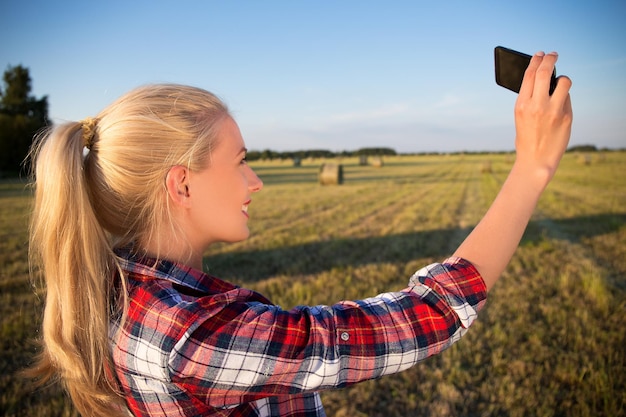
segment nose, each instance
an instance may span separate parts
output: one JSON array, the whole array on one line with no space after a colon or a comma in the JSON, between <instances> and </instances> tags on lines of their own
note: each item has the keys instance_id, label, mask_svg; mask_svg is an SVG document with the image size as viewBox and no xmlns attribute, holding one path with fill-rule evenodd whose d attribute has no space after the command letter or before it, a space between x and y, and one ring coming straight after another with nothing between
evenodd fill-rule
<instances>
[{"instance_id":1,"label":"nose","mask_svg":"<svg viewBox=\"0 0 626 417\"><path fill-rule=\"evenodd\" d=\"M262 181L250 167L248 166L249 171L248 174L248 187L251 192L256 192L260 191L263 187L263 183Z\"/></svg>"}]
</instances>

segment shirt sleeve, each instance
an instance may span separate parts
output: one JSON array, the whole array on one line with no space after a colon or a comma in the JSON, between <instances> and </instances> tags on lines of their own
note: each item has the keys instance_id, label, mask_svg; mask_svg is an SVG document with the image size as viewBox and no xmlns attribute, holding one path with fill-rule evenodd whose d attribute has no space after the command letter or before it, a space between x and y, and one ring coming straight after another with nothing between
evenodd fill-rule
<instances>
[{"instance_id":1,"label":"shirt sleeve","mask_svg":"<svg viewBox=\"0 0 626 417\"><path fill-rule=\"evenodd\" d=\"M428 357L444 350L461 337L474 320L486 299L486 287L477 270L468 262L459 258L450 258L442 263L433 264L418 271L412 276L406 289L356 301L344 301L332 306L298 307L288 311L272 305L241 300L234 296L217 300L213 297L175 345L169 357L169 364L172 380L186 389L197 398L215 407L225 407L269 396L291 394L347 385L401 371Z\"/></svg>"}]
</instances>

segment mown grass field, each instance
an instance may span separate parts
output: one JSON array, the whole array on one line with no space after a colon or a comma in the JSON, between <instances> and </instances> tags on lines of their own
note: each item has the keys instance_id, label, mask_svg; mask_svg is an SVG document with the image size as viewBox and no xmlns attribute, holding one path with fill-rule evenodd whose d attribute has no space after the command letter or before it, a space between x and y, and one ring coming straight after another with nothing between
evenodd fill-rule
<instances>
[{"instance_id":1,"label":"mown grass field","mask_svg":"<svg viewBox=\"0 0 626 417\"><path fill-rule=\"evenodd\" d=\"M626 153L610 153L592 155L590 164L583 163L581 155L567 154L557 175L542 198L518 251L469 334L447 351L403 373L360 384L350 388L322 393L328 416L626 416L626 180ZM357 159L342 159L345 180L342 186L320 186L316 180L320 161L304 161L299 168L288 162L257 162L252 164L266 185L263 191L254 195L250 211L251 239L237 244L215 246L204 260L210 272L241 285L257 289L285 308L300 304L327 304L405 287L409 276L421 266L448 257L480 218L496 194L514 159L509 155L446 155L442 156L388 157L383 167L360 166ZM0 414L7 416L69 416L75 414L57 386L31 393L28 383L14 374L29 363L35 349L31 341L38 333L41 298L35 296L28 275L26 240L30 195L19 182L0 182L0 340ZM491 163L491 172L480 172L486 160Z\"/></svg>"}]
</instances>

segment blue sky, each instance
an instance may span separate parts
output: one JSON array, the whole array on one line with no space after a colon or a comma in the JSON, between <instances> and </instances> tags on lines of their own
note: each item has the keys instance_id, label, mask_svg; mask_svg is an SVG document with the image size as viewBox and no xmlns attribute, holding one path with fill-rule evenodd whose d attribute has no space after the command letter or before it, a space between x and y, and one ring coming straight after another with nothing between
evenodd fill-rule
<instances>
[{"instance_id":1,"label":"blue sky","mask_svg":"<svg viewBox=\"0 0 626 417\"><path fill-rule=\"evenodd\" d=\"M0 62L3 72L10 64L29 67L35 96L47 95L53 121L76 120L96 114L123 93L139 85L157 82L173 82L195 85L216 93L230 106L250 149L298 150L305 149L355 150L361 147L386 146L401 152L512 150L514 138L513 107L516 95L494 84L493 48L499 44L531 54L538 50L559 51L558 73L573 78L574 123L571 144L593 144L600 147L626 148L626 1L451 1L441 2L401 1L117 1L35 1L3 0L0 4Z\"/></svg>"}]
</instances>

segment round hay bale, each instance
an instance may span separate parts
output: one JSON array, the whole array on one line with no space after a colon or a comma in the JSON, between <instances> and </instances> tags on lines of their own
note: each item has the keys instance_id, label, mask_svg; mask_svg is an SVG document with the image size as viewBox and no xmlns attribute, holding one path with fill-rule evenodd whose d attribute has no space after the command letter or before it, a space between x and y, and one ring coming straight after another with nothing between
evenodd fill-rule
<instances>
[{"instance_id":1,"label":"round hay bale","mask_svg":"<svg viewBox=\"0 0 626 417\"><path fill-rule=\"evenodd\" d=\"M480 172L483 173L493 173L491 161L486 161L481 164L481 168Z\"/></svg>"},{"instance_id":2,"label":"round hay bale","mask_svg":"<svg viewBox=\"0 0 626 417\"><path fill-rule=\"evenodd\" d=\"M382 157L377 156L372 158L371 165L374 167L380 168L384 165Z\"/></svg>"},{"instance_id":3,"label":"round hay bale","mask_svg":"<svg viewBox=\"0 0 626 417\"><path fill-rule=\"evenodd\" d=\"M318 175L319 183L322 185L339 185L343 183L343 168L341 164L327 163L321 165L320 170Z\"/></svg>"}]
</instances>

